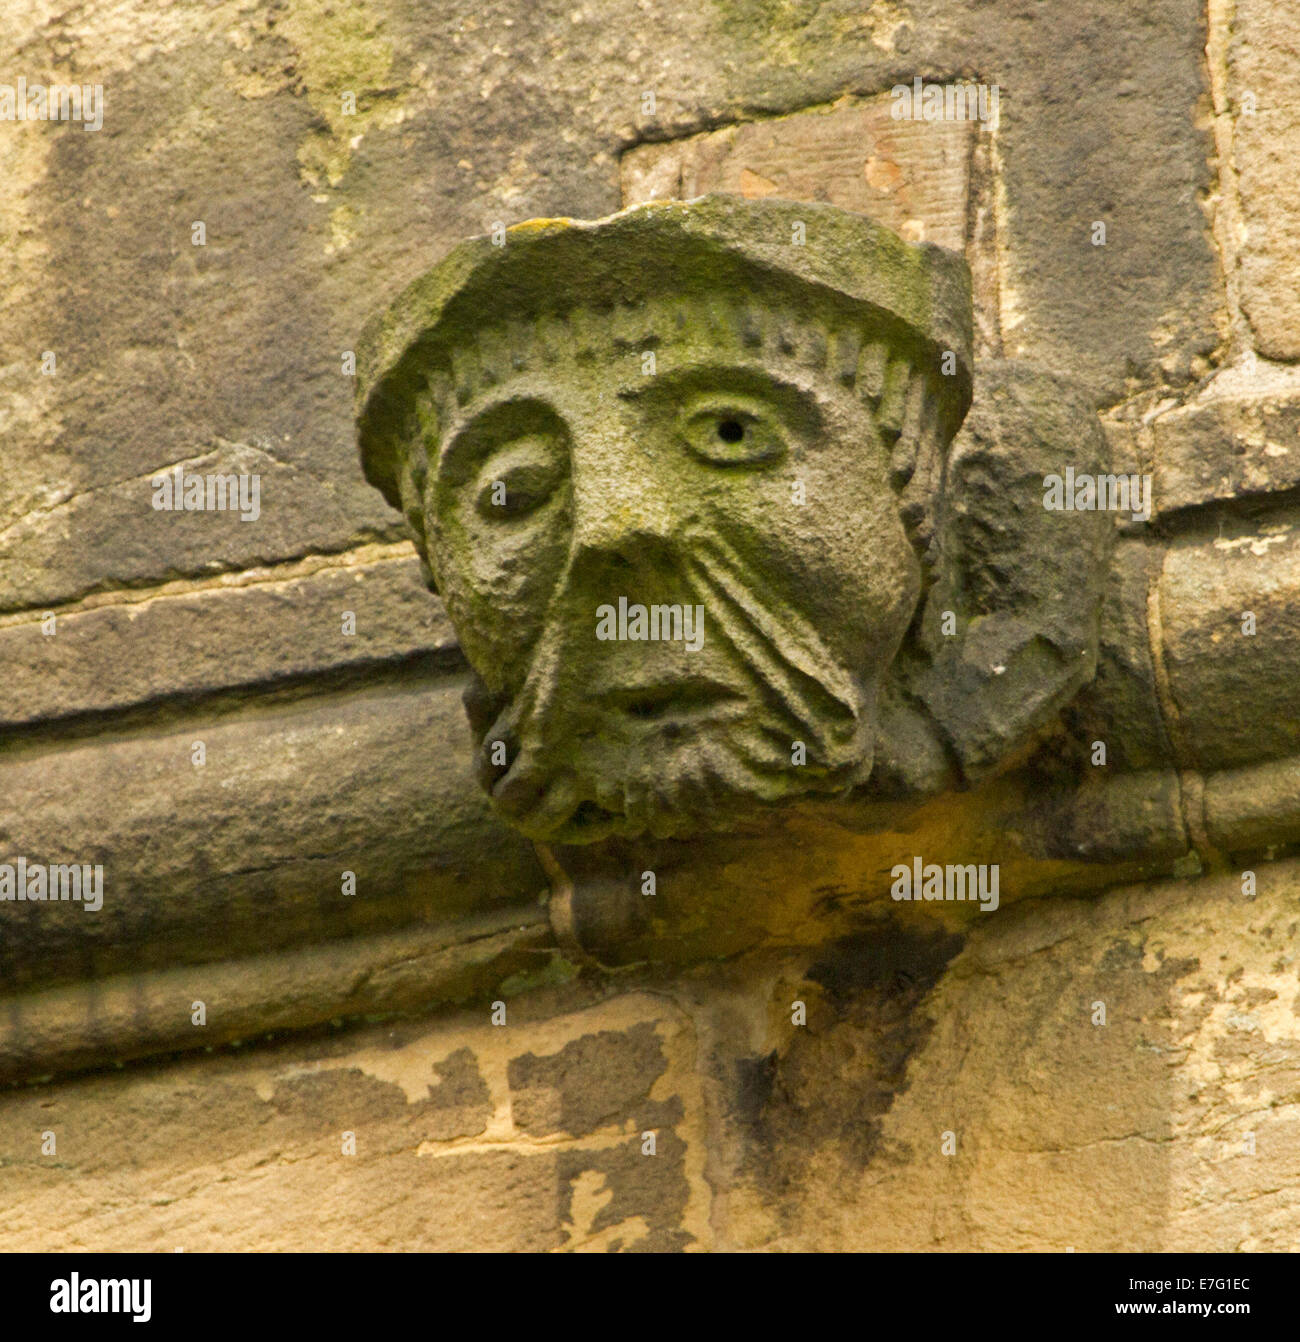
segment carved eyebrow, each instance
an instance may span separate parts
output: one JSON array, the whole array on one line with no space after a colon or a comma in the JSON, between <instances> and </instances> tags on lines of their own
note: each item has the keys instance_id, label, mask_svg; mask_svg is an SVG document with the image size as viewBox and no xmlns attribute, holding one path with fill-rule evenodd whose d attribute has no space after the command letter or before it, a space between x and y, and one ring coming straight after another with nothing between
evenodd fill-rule
<instances>
[{"instance_id":1,"label":"carved eyebrow","mask_svg":"<svg viewBox=\"0 0 1300 1342\"><path fill-rule=\"evenodd\" d=\"M698 363L645 377L641 382L618 389L616 394L620 399L634 403L646 400L671 399L678 400L693 394L709 393L724 397L729 392L766 403L794 424L814 432L822 425L816 394L808 388L799 385L772 371L733 363Z\"/></svg>"},{"instance_id":2,"label":"carved eyebrow","mask_svg":"<svg viewBox=\"0 0 1300 1342\"><path fill-rule=\"evenodd\" d=\"M480 464L500 448L517 438L534 434L548 434L562 440L567 438L567 424L558 409L536 394L519 397L504 394L483 405L451 427L438 453L438 474L444 480L464 483Z\"/></svg>"},{"instance_id":3,"label":"carved eyebrow","mask_svg":"<svg viewBox=\"0 0 1300 1342\"><path fill-rule=\"evenodd\" d=\"M716 362L689 364L646 376L636 383L619 389L617 395L623 399L632 400L654 395L665 387L678 391L729 389L748 395L761 396L775 392L779 396L792 396L802 400L812 400L808 391L772 371L738 363Z\"/></svg>"}]
</instances>

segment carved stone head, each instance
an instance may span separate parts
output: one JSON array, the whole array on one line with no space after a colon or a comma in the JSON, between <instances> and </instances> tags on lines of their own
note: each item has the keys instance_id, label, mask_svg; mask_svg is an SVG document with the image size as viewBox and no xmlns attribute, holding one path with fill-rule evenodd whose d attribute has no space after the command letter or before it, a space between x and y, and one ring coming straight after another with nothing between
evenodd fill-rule
<instances>
[{"instance_id":1,"label":"carved stone head","mask_svg":"<svg viewBox=\"0 0 1300 1342\"><path fill-rule=\"evenodd\" d=\"M913 246L862 217L825 206L709 197L640 207L594 223L541 220L462 245L408 289L366 335L359 365L359 433L367 478L405 513L475 675L466 698L481 779L501 817L535 839L585 843L613 834L665 837L732 825L762 806L809 793L841 792L871 778L880 723L882 687L925 593L946 452L971 400L970 282L962 259L932 246Z\"/></svg>"}]
</instances>

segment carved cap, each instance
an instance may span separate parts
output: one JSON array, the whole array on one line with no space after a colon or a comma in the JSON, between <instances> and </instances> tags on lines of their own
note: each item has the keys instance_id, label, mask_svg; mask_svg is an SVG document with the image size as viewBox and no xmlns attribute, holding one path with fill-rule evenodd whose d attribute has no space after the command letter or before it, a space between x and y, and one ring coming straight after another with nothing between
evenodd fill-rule
<instances>
[{"instance_id":1,"label":"carved cap","mask_svg":"<svg viewBox=\"0 0 1300 1342\"><path fill-rule=\"evenodd\" d=\"M949 441L969 407L972 379L972 321L969 271L962 256L930 244L911 244L864 216L824 204L715 195L688 201L651 202L593 222L540 218L507 229L503 246L486 236L465 241L413 283L363 331L358 351L357 392L359 442L365 476L396 507L402 507L403 454L419 427L415 414L431 364L493 324L559 316L581 307L598 310L676 295L686 300L716 293L782 300L791 306L877 325L914 349L916 360L937 371L949 352L939 407L942 441Z\"/></svg>"}]
</instances>

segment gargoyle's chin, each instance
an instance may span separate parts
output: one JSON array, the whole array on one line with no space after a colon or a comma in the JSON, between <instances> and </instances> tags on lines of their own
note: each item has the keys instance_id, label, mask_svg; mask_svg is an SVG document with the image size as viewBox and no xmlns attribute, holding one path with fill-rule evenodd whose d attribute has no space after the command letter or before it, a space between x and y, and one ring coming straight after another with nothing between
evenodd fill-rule
<instances>
[{"instance_id":1,"label":"gargoyle's chin","mask_svg":"<svg viewBox=\"0 0 1300 1342\"><path fill-rule=\"evenodd\" d=\"M865 722L844 723L820 752L803 742L807 757L795 762L789 722L757 720L751 711L728 720L674 719L610 732L589 737L584 745L558 749L522 750L490 788L493 806L505 822L537 842L586 845L611 837L683 838L762 822L769 808L805 795L841 793L866 781L871 769L872 733Z\"/></svg>"}]
</instances>

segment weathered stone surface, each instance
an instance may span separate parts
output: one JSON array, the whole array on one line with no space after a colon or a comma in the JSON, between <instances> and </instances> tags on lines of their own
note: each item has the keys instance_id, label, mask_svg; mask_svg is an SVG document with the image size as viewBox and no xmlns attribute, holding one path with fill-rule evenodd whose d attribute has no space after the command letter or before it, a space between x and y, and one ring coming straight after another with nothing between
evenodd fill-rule
<instances>
[{"instance_id":1,"label":"weathered stone surface","mask_svg":"<svg viewBox=\"0 0 1300 1342\"><path fill-rule=\"evenodd\" d=\"M1173 546L1167 553L1160 581L1161 620L1172 699L1194 764L1203 769L1233 767L1276 754L1294 755L1300 748L1300 529L1294 521L1278 520L1199 544Z\"/></svg>"},{"instance_id":2,"label":"weathered stone surface","mask_svg":"<svg viewBox=\"0 0 1300 1342\"><path fill-rule=\"evenodd\" d=\"M1005 204L1005 321L1009 352L1070 369L1111 400L1129 377L1178 379L1215 344L1216 266L1194 198L1209 185L1205 137L1191 114L1203 92L1200 11L1194 0L1163 0L1153 9L1092 0L1044 20L1032 6L921 0L907 8L835 4L808 11L587 1L561 14L504 0L474 14L389 0L301 1L282 11L252 11L231 0L185 13L99 0L71 11L6 12L3 43L32 74L65 69L69 51L93 52L93 75L107 86L105 129L89 135L78 125L12 125L4 135L0 333L6 468L0 483L0 592L7 608L72 599L86 590L282 560L390 531L392 521L353 466L348 379L340 370L366 312L458 239L530 216L602 216L619 204L619 151L760 116L878 95L900 81L966 71L1001 88L1000 167ZM149 509L150 474L224 443L258 462L269 478L264 514L254 525L176 514L165 526ZM1107 248L1093 248L1087 230L1100 217L1113 226ZM39 372L45 349L59 358L53 377ZM192 245L193 223L206 223L206 245ZM654 114L640 113L645 91L656 93ZM356 94L356 115L343 114L343 93Z\"/></svg>"},{"instance_id":3,"label":"weathered stone surface","mask_svg":"<svg viewBox=\"0 0 1300 1342\"><path fill-rule=\"evenodd\" d=\"M335 539L341 520L337 503L315 478L279 460L268 444L224 443L210 450L200 448L144 474L122 481L108 481L77 492L50 485L48 501L6 525L0 541L4 562L0 569L0 612L38 607L125 584L139 585L149 579L238 570L289 555L342 548ZM248 509L172 510L153 507L157 483L171 478L174 467L181 467L182 478L243 480ZM396 528L370 527L362 534L399 539Z\"/></svg>"},{"instance_id":4,"label":"weathered stone surface","mask_svg":"<svg viewBox=\"0 0 1300 1342\"><path fill-rule=\"evenodd\" d=\"M1300 1031L1292 1008L1300 989L1291 943L1300 867L1284 861L1259 868L1256 895L1244 898L1239 874L1116 889L1089 900L1050 897L983 920L958 938L935 928L880 930L786 957L757 957L695 975L674 998L632 991L600 1002L577 984L509 1004L505 1026L489 1025L487 1008L429 1025L412 1022L8 1092L0 1099L0 1246L28 1249L673 1249L1056 1251L1286 1250L1293 1242L1300 1174L1294 1095L1300 1072ZM55 1155L41 1156L42 1133L56 1133ZM807 1024L791 1025L792 1003L805 1004ZM654 1131L656 1155L641 1155L645 1132ZM356 1156L342 1155L344 1133L355 1135Z\"/></svg>"},{"instance_id":5,"label":"weathered stone surface","mask_svg":"<svg viewBox=\"0 0 1300 1342\"><path fill-rule=\"evenodd\" d=\"M0 660L9 670L0 712L0 728L34 725L87 714L111 713L181 697L197 697L334 675L373 672L392 664L455 665L459 658L454 635L439 603L426 592L417 558L406 544L358 550L332 560L253 571L207 585L182 582L161 588L120 592L55 612L32 611L0 622Z\"/></svg>"},{"instance_id":6,"label":"weathered stone surface","mask_svg":"<svg viewBox=\"0 0 1300 1342\"><path fill-rule=\"evenodd\" d=\"M1050 510L1044 506L1044 482L1069 471L1096 476L1108 470L1108 443L1085 397L1075 384L1047 370L1016 361L986 361L977 366L981 393L953 446L941 489L943 521L937 532L936 579L925 608L920 642L928 663L902 678L906 691L924 704L969 782L990 775L1055 719L1096 672L1103 596L1114 531L1106 513Z\"/></svg>"},{"instance_id":7,"label":"weathered stone surface","mask_svg":"<svg viewBox=\"0 0 1300 1342\"><path fill-rule=\"evenodd\" d=\"M540 1058L530 1052L512 1059L507 1072L512 1092L512 1113L519 1130L537 1137L557 1130L576 1137L588 1135L613 1120L618 1114L640 1104L648 1122L651 1115L645 1109L651 1089L666 1067L654 1028L648 1024L640 1024L623 1033L607 1032L585 1036L566 1045L559 1053Z\"/></svg>"},{"instance_id":8,"label":"weathered stone surface","mask_svg":"<svg viewBox=\"0 0 1300 1342\"><path fill-rule=\"evenodd\" d=\"M190 963L173 953L173 967L122 973L5 997L0 1022L0 1085L101 1068L109 1057L119 1063L158 1055L268 1039L279 1034L492 998L570 974L572 969L554 957L544 909L523 906L484 914L409 922L394 931L345 936L248 955L232 955Z\"/></svg>"},{"instance_id":9,"label":"weathered stone surface","mask_svg":"<svg viewBox=\"0 0 1300 1342\"><path fill-rule=\"evenodd\" d=\"M638 146L624 155L620 164L624 205L659 199L688 200L718 191L750 198L777 196L787 199L820 200L868 215L910 241L929 241L959 252L966 251L971 159L981 122L901 120L890 114L894 103L888 95L775 119L744 123L686 139Z\"/></svg>"},{"instance_id":10,"label":"weathered stone surface","mask_svg":"<svg viewBox=\"0 0 1300 1342\"><path fill-rule=\"evenodd\" d=\"M62 1088L11 1092L0 1100L0 1157L6 1162L0 1243L50 1249L174 1249L659 1250L710 1246L703 1118L689 1018L660 998L632 995L586 1008L580 998L546 1019L523 1012L504 1027L492 1027L485 1012L451 1018L438 1032L411 1023L310 1045L204 1059L135 1078L104 1076ZM634 1065L648 1049L657 1065L615 1094L579 1135L534 1110L526 1127L512 1113L512 1079L522 1066L543 1067L592 1047L613 1055L626 1046ZM56 1132L55 1157L39 1156L42 1131ZM641 1154L649 1131L655 1135L655 1154ZM355 1155L342 1154L347 1133L355 1137Z\"/></svg>"},{"instance_id":11,"label":"weathered stone surface","mask_svg":"<svg viewBox=\"0 0 1300 1342\"><path fill-rule=\"evenodd\" d=\"M1294 521L1293 387L1220 378L1185 409L1171 401L1221 357L1228 321L1208 221L1239 188L1246 229L1218 227L1234 284L1233 350L1296 359L1294 127L1286 89L1295 23L1282 1L1236 0L1228 85L1236 125L1216 180L1207 130L1204 8L1200 0L762 4L579 0L563 12L501 0L474 9L383 0L218 1L200 8L93 0L4 6L0 36L13 75L74 74L107 84L106 129L0 123L0 612L0 721L18 726L0 759L0 856L105 858L106 910L0 905L0 1073L8 1080L195 1047L190 1002L208 997L211 1044L313 1026L290 1042L72 1078L0 1096L0 1239L17 1248L486 1248L1293 1249L1296 1177L1295 862L1270 861L1300 834L1296 760L1257 757L1294 744L1293 567L1280 527ZM778 138L813 108L857 106L914 77L997 82L1003 115L995 140L977 143L964 240L997 304L978 340L1082 380L1098 405L1135 391L1111 440L1158 480L1147 562L1123 564L1103 610L1098 680L1110 713L1069 722L1023 769L912 810L860 798L698 844L631 843L578 887L579 898L652 868L662 877L644 929L609 955L662 960L609 978L555 957L534 850L492 823L473 795L456 685L430 674L451 654L438 603L413 591L410 566L368 567L369 617L344 649L333 646L341 574L400 533L355 466L344 363L364 316L461 238L525 218L608 214L637 163L730 144L742 194L884 189L834 169L820 139L808 171ZM891 906L890 863L915 853L1004 864L1000 912ZM152 509L152 476L177 463L262 474L259 521ZM1248 900L1239 873L1071 899L1080 888L1160 875L1195 842L1250 863L1260 892ZM474 1000L473 1016L358 1029L365 1013L425 1010ZM923 734L897 738L936 777L953 762ZM67 642L35 645L32 613L57 607ZM1112 748L1106 773L1078 758L1095 733ZM1254 640L1235 635L1236 605L1267 617ZM1203 777L1166 761L1246 761ZM351 908L336 892L344 863L362 877ZM211 748L204 782L188 759L196 736ZM347 1037L319 1037L332 1016L355 1023ZM48 1127L59 1129L58 1156L37 1155ZM510 1024L486 1023L498 990ZM877 182L906 165L877 155Z\"/></svg>"},{"instance_id":12,"label":"weathered stone surface","mask_svg":"<svg viewBox=\"0 0 1300 1342\"><path fill-rule=\"evenodd\" d=\"M1293 6L1262 0L1237 0L1232 9L1231 34L1227 48L1232 156L1245 224L1238 260L1241 303L1260 353L1269 358L1294 361L1300 357L1300 195L1294 162L1300 154L1300 111L1295 98L1293 73L1300 50L1300 15Z\"/></svg>"},{"instance_id":13,"label":"weathered stone surface","mask_svg":"<svg viewBox=\"0 0 1300 1342\"><path fill-rule=\"evenodd\" d=\"M1105 744L1109 769L1140 770L1170 764L1175 757L1161 705L1154 661L1148 607L1151 589L1165 559L1161 549L1141 541L1124 540L1117 544L1107 568L1105 598L1102 607L1097 674L1065 713L1076 737L1090 748L1096 740Z\"/></svg>"},{"instance_id":14,"label":"weathered stone surface","mask_svg":"<svg viewBox=\"0 0 1300 1342\"><path fill-rule=\"evenodd\" d=\"M530 845L497 826L467 774L459 679L414 682L223 710L135 728L119 735L27 743L0 756L0 860L103 864L103 908L93 913L77 902L0 901L0 982L7 990L247 954L427 920L445 920L514 900L530 901L546 884ZM356 874L356 894L342 890L345 870ZM195 743L204 746L203 764L195 764Z\"/></svg>"},{"instance_id":15,"label":"weathered stone surface","mask_svg":"<svg viewBox=\"0 0 1300 1342\"><path fill-rule=\"evenodd\" d=\"M1225 379L1220 394L1207 394L1186 405L1168 410L1151 421L1154 456L1153 498L1159 513L1237 498L1260 499L1300 487L1300 384L1291 378Z\"/></svg>"},{"instance_id":16,"label":"weathered stone surface","mask_svg":"<svg viewBox=\"0 0 1300 1342\"><path fill-rule=\"evenodd\" d=\"M1224 851L1262 851L1265 858L1271 858L1278 847L1292 843L1296 825L1300 822L1300 772L1292 760L1267 762L1250 768L1224 770L1211 776L1206 782L1204 804L1206 824L1211 842Z\"/></svg>"},{"instance_id":17,"label":"weathered stone surface","mask_svg":"<svg viewBox=\"0 0 1300 1342\"><path fill-rule=\"evenodd\" d=\"M1300 1060L1300 1034L1292 1008L1300 984L1288 945L1297 888L1296 863L1268 866L1253 902L1243 897L1239 875L1120 890L1090 901L1050 900L977 925L956 959L938 941L882 945L873 970L850 945L838 950L847 967L827 985L827 969L774 983L767 1020L750 1017L749 1055L764 1059L764 1085L737 1127L745 1134L729 1180L724 1241L750 1248L1031 1251L1284 1250L1295 1237L1297 1159L1294 1079ZM807 1029L790 1027L789 1000L807 999ZM796 1140L816 1122L822 1141ZM828 1058L835 1058L836 1082L825 1083ZM943 1155L944 1134L953 1134L953 1155Z\"/></svg>"},{"instance_id":18,"label":"weathered stone surface","mask_svg":"<svg viewBox=\"0 0 1300 1342\"><path fill-rule=\"evenodd\" d=\"M1043 790L1027 806L1022 821L1025 849L1039 857L1100 862L1121 861L1139 852L1165 873L1194 849L1184 811L1184 791L1174 765L1114 775L1103 766L1092 767L1087 759L1076 765L1074 776L1055 787L1045 778ZM1231 818L1226 817L1225 836L1237 832ZM1098 739L1109 749L1115 738L1111 733Z\"/></svg>"},{"instance_id":19,"label":"weathered stone surface","mask_svg":"<svg viewBox=\"0 0 1300 1342\"><path fill-rule=\"evenodd\" d=\"M985 85L987 121L978 121L978 92L967 120L922 121L893 116L897 101L891 94L869 99L843 99L827 107L730 126L692 137L635 146L620 159L622 201L625 206L655 199L690 199L713 192L825 202L867 215L913 241L925 240L964 253L972 271L976 348L982 355L1001 355L1001 300L992 161L996 98Z\"/></svg>"}]
</instances>

